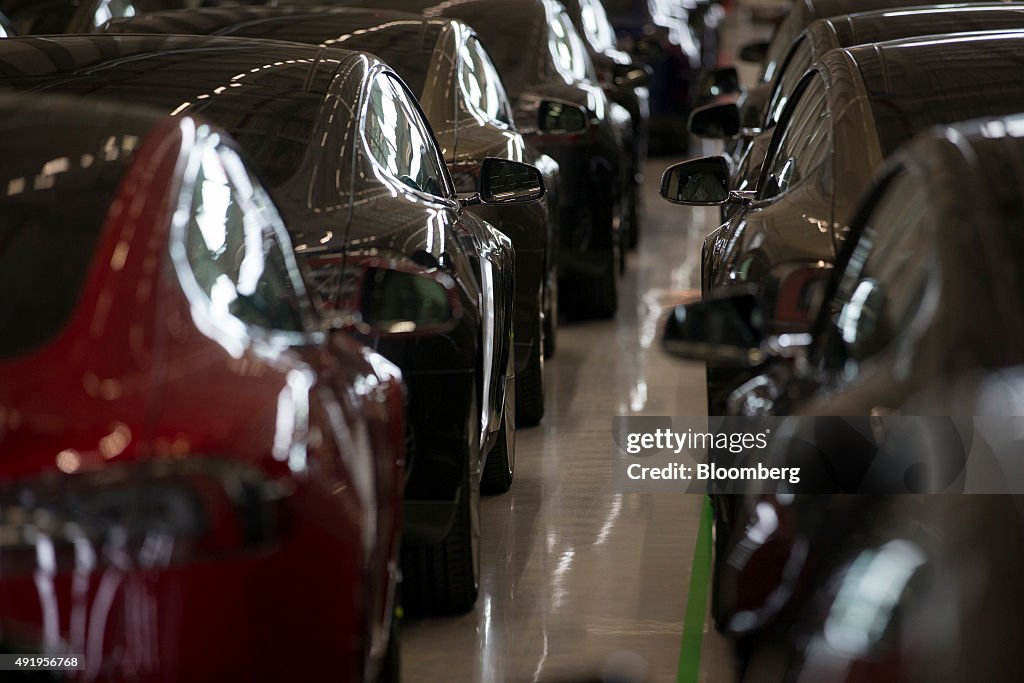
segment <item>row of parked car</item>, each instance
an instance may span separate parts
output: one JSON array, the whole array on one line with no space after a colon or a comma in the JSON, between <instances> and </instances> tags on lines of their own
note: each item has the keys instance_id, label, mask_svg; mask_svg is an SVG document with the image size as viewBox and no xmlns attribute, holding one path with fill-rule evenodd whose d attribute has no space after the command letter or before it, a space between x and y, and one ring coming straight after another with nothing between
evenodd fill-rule
<instances>
[{"instance_id":1,"label":"row of parked car","mask_svg":"<svg viewBox=\"0 0 1024 683\"><path fill-rule=\"evenodd\" d=\"M739 418L842 416L845 438L902 455L861 471L856 448L833 466L862 483L886 468L878 495L808 495L783 484L777 491L714 496L715 552L712 608L716 624L737 646L742 681L916 681L1015 680L1021 633L1019 575L1024 568L1024 520L1018 496L922 495L964 491L964 469L941 470L944 449L982 450L994 447L977 433L947 428L976 416L1021 416L1020 282L1024 257L1019 226L1024 215L1024 79L1016 68L1024 59L1024 3L936 5L905 0L804 0L794 3L767 45L746 45L742 56L763 59L759 80L730 101L695 110L689 122L694 134L726 140L726 155L686 161L666 170L661 193L672 203L721 206L723 224L705 239L702 256L702 300L671 312L663 339L667 350L683 358L707 361L709 413ZM884 419L900 415L942 418L907 453ZM796 454L780 445L765 457L781 465ZM735 81L734 70L710 75L711 84ZM1005 452L1020 453L1019 433L1008 437ZM1017 464L1003 462L1010 489ZM917 469L895 471L909 460Z\"/></svg>"},{"instance_id":2,"label":"row of parked car","mask_svg":"<svg viewBox=\"0 0 1024 683\"><path fill-rule=\"evenodd\" d=\"M182 0L0 0L0 145L4 145L0 194L0 330L0 646L4 651L84 654L86 680L281 680L330 676L348 680L395 680L398 675L395 605L424 612L457 613L474 607L480 577L480 494L506 492L514 482L516 427L536 425L544 416L544 362L556 352L557 320L613 317L626 253L640 238L652 67L616 48L615 32L599 0L511 0L273 3ZM661 20L690 37L702 25L714 36L714 5L702 2Z\"/></svg>"}]
</instances>

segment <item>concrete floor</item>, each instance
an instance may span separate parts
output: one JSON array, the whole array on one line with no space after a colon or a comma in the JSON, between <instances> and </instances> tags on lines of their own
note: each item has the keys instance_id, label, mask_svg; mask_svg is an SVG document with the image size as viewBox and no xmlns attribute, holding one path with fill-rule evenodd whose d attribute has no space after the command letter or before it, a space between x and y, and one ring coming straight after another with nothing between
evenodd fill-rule
<instances>
[{"instance_id":1,"label":"concrete floor","mask_svg":"<svg viewBox=\"0 0 1024 683\"><path fill-rule=\"evenodd\" d=\"M684 612L702 497L682 494L619 494L613 488L611 473L613 415L701 415L706 411L703 366L674 361L659 349L660 319L666 306L697 294L700 246L705 234L716 225L718 207L691 209L670 205L656 195L662 169L673 160L655 159L648 164L645 198L647 218L638 252L630 255L618 317L613 321L561 326L557 357L547 365L547 413L541 427L519 431L516 480L510 493L484 500L482 511L482 587L475 611L462 617L406 621L403 633L404 680L415 682L578 681L619 663L646 669L648 681L676 681ZM706 642L705 660L721 648Z\"/></svg>"}]
</instances>

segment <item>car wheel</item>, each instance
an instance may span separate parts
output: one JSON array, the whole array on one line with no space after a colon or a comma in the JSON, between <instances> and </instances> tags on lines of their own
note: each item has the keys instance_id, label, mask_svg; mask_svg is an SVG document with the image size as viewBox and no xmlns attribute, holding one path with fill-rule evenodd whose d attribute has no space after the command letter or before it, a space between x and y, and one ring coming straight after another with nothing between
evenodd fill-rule
<instances>
[{"instance_id":1,"label":"car wheel","mask_svg":"<svg viewBox=\"0 0 1024 683\"><path fill-rule=\"evenodd\" d=\"M529 358L522 370L516 372L515 380L516 388L516 426L528 427L537 425L543 417L545 408L544 381L544 355L543 350L544 326L542 317L538 316L536 333L538 337L537 343L531 349Z\"/></svg>"},{"instance_id":2,"label":"car wheel","mask_svg":"<svg viewBox=\"0 0 1024 683\"><path fill-rule=\"evenodd\" d=\"M481 491L487 494L498 494L506 492L510 489L514 478L516 439L516 407L517 379L513 374L507 381L502 423L497 440L486 457L481 485ZM510 357L509 361L510 367L514 367L514 360Z\"/></svg>"},{"instance_id":3,"label":"car wheel","mask_svg":"<svg viewBox=\"0 0 1024 683\"><path fill-rule=\"evenodd\" d=\"M635 183L631 187L628 209L629 221L629 225L627 235L627 246L629 250L633 250L637 248L640 238L640 231L642 218L641 195L642 190L640 185Z\"/></svg>"},{"instance_id":4,"label":"car wheel","mask_svg":"<svg viewBox=\"0 0 1024 683\"><path fill-rule=\"evenodd\" d=\"M554 357L557 348L558 308L558 294L557 273L552 273L545 289L545 301L543 331L543 351L545 359L550 359Z\"/></svg>"},{"instance_id":5,"label":"car wheel","mask_svg":"<svg viewBox=\"0 0 1024 683\"><path fill-rule=\"evenodd\" d=\"M444 539L438 543L427 545L405 544L402 551L402 596L405 609L413 614L459 614L471 610L476 602L479 589L480 545L480 483L479 404L475 391L470 400L471 409L467 421L468 445L461 489L455 507L452 525Z\"/></svg>"}]
</instances>

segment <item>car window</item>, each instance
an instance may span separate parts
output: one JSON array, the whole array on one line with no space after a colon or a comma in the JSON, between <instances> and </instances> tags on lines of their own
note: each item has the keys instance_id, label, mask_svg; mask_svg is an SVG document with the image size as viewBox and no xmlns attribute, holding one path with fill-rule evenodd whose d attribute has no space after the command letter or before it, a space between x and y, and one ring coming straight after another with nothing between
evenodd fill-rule
<instances>
[{"instance_id":1,"label":"car window","mask_svg":"<svg viewBox=\"0 0 1024 683\"><path fill-rule=\"evenodd\" d=\"M790 106L784 113L775 132L766 160L758 190L760 198L767 199L783 193L810 175L830 156L830 120L824 83L820 75L814 72L802 85Z\"/></svg>"},{"instance_id":2,"label":"car window","mask_svg":"<svg viewBox=\"0 0 1024 683\"><path fill-rule=\"evenodd\" d=\"M563 11L556 14L549 23L548 40L548 50L555 69L568 84L580 81L594 81L593 68L588 54L579 36L566 13Z\"/></svg>"},{"instance_id":3,"label":"car window","mask_svg":"<svg viewBox=\"0 0 1024 683\"><path fill-rule=\"evenodd\" d=\"M271 331L300 332L304 330L302 305L303 285L294 264L282 243L283 223L265 190L249 173L236 153L232 149L210 147L203 153L191 196L189 221L184 240L185 254L189 268L213 320L230 325L234 321Z\"/></svg>"},{"instance_id":4,"label":"car window","mask_svg":"<svg viewBox=\"0 0 1024 683\"><path fill-rule=\"evenodd\" d=\"M4 137L7 156L0 170L0 292L0 358L36 349L57 335L70 320L88 283L88 275L101 240L108 214L122 179L148 125L128 118L124 123L83 121L79 124L54 110L53 116L39 114L46 109L28 108L0 119L0 132Z\"/></svg>"},{"instance_id":5,"label":"car window","mask_svg":"<svg viewBox=\"0 0 1024 683\"><path fill-rule=\"evenodd\" d=\"M363 131L365 147L374 163L385 173L414 190L441 197L448 197L448 192L441 157L429 127L403 86L390 75L381 73L374 77L367 92Z\"/></svg>"},{"instance_id":6,"label":"car window","mask_svg":"<svg viewBox=\"0 0 1024 683\"><path fill-rule=\"evenodd\" d=\"M4 12L12 25L17 35L48 34L57 34L67 32L78 10L78 5L67 0L35 0L31 2L15 2L7 1L0 3L0 11Z\"/></svg>"},{"instance_id":7,"label":"car window","mask_svg":"<svg viewBox=\"0 0 1024 683\"><path fill-rule=\"evenodd\" d=\"M779 71L779 76L774 85L772 91L766 111L766 117L764 123L765 129L773 126L778 122L787 103L804 75L811 66L811 59L812 55L810 43L807 39L801 39L794 48Z\"/></svg>"},{"instance_id":8,"label":"car window","mask_svg":"<svg viewBox=\"0 0 1024 683\"><path fill-rule=\"evenodd\" d=\"M498 72L478 39L471 36L463 46L459 75L459 84L464 96L464 102L470 109L470 114L475 117L481 117L485 120L495 121L508 125L512 124L509 101Z\"/></svg>"},{"instance_id":9,"label":"car window","mask_svg":"<svg viewBox=\"0 0 1024 683\"><path fill-rule=\"evenodd\" d=\"M931 257L925 232L929 223L929 204L924 184L903 171L891 180L860 230L853 228L856 241L840 277L836 292L828 308L830 319L827 329L826 362L830 367L846 369L848 361L854 361L854 366L876 354L890 344L901 330L909 326L923 300L929 280Z\"/></svg>"},{"instance_id":10,"label":"car window","mask_svg":"<svg viewBox=\"0 0 1024 683\"><path fill-rule=\"evenodd\" d=\"M604 8L600 0L579 0L580 11L584 36L596 52L601 52L616 48L615 32L607 16Z\"/></svg>"}]
</instances>

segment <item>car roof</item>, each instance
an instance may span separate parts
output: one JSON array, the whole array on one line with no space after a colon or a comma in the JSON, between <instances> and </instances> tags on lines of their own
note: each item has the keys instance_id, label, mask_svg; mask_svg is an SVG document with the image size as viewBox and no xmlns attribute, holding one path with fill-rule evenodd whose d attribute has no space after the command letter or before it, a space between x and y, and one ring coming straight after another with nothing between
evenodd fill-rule
<instances>
[{"instance_id":1,"label":"car roof","mask_svg":"<svg viewBox=\"0 0 1024 683\"><path fill-rule=\"evenodd\" d=\"M934 4L934 0L799 0L792 4L786 16L778 26L770 43L770 47L763 66L767 69L764 80L772 80L776 75L781 62L800 33L812 22L817 19L863 11L879 10L896 6L912 6Z\"/></svg>"},{"instance_id":2,"label":"car roof","mask_svg":"<svg viewBox=\"0 0 1024 683\"><path fill-rule=\"evenodd\" d=\"M1024 64L1024 32L987 32L919 37L841 49L859 72L871 106L883 153L887 154L918 132L937 124L1024 111L1024 83L1014 65Z\"/></svg>"},{"instance_id":3,"label":"car roof","mask_svg":"<svg viewBox=\"0 0 1024 683\"><path fill-rule=\"evenodd\" d=\"M342 68L348 73L379 62L364 53L292 43L225 37L95 34L84 36L23 37L0 41L0 84L17 89L103 97L153 107L166 112L205 115L233 135L272 188L287 182L302 167L313 139L326 93L335 76Z\"/></svg>"},{"instance_id":4,"label":"car roof","mask_svg":"<svg viewBox=\"0 0 1024 683\"><path fill-rule=\"evenodd\" d=\"M519 91L526 84L533 83L540 75L548 72L547 63L548 15L562 8L555 0L461 0L457 2L436 0L374 0L375 7L414 11L431 18L450 18L462 20L478 34L491 58L498 68L506 88L512 93ZM366 0L338 0L333 4L348 5L365 4Z\"/></svg>"},{"instance_id":5,"label":"car roof","mask_svg":"<svg viewBox=\"0 0 1024 683\"><path fill-rule=\"evenodd\" d=\"M112 22L107 30L114 33L131 33L194 34L276 39L369 52L381 57L400 75L414 93L423 93L431 57L442 31L454 20L430 19L419 15L389 10L353 8L315 8L291 6L287 7L241 7L182 10L143 14L133 18Z\"/></svg>"},{"instance_id":6,"label":"car roof","mask_svg":"<svg viewBox=\"0 0 1024 683\"><path fill-rule=\"evenodd\" d=\"M968 32L978 30L1012 29L1019 26L1024 19L1024 3L993 2L987 4L922 6L907 8L899 7L873 11L860 11L821 20L832 28L838 40L838 46L847 46L900 39L904 37Z\"/></svg>"},{"instance_id":7,"label":"car roof","mask_svg":"<svg viewBox=\"0 0 1024 683\"><path fill-rule=\"evenodd\" d=\"M943 198L953 204L972 204L1002 227L1000 232L1013 233L1020 255L1024 258L1024 230L1019 229L1024 211L1024 107L1020 113L1007 116L978 119L933 128L918 136L893 157L893 166L915 165L922 169L937 200ZM966 174L977 180L982 192L960 192ZM940 211L936 216L944 216L950 212Z\"/></svg>"}]
</instances>

